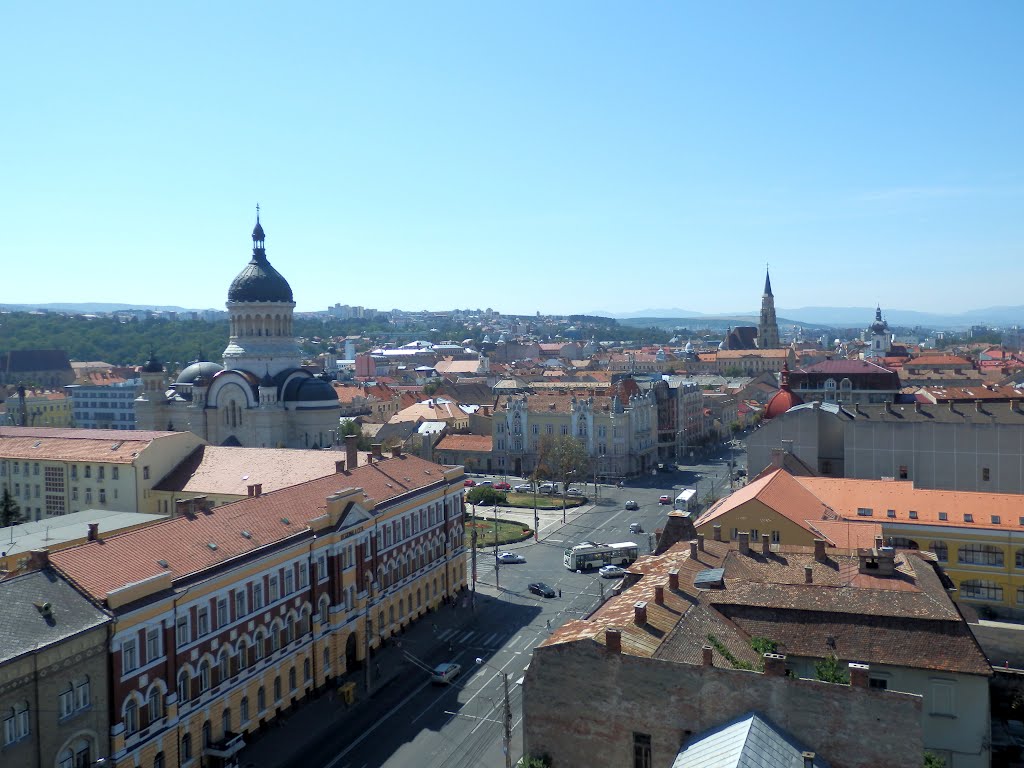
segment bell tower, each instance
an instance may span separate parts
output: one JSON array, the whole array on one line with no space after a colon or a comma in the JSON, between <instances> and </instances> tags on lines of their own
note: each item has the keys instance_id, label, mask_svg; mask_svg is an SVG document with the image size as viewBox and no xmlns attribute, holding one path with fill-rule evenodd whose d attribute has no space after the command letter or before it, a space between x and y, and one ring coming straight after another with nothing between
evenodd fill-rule
<instances>
[{"instance_id":1,"label":"bell tower","mask_svg":"<svg viewBox=\"0 0 1024 768\"><path fill-rule=\"evenodd\" d=\"M763 349L779 349L779 334L773 295L770 282L770 275L766 266L766 276L758 329L758 348Z\"/></svg>"}]
</instances>

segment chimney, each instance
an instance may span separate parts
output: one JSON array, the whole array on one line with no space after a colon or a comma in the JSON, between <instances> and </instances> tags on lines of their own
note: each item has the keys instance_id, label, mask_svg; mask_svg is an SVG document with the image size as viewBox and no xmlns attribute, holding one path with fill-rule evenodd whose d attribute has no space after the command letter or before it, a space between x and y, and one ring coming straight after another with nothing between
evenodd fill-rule
<instances>
[{"instance_id":1,"label":"chimney","mask_svg":"<svg viewBox=\"0 0 1024 768\"><path fill-rule=\"evenodd\" d=\"M679 589L679 569L671 569L669 572L669 588L678 591Z\"/></svg>"},{"instance_id":2,"label":"chimney","mask_svg":"<svg viewBox=\"0 0 1024 768\"><path fill-rule=\"evenodd\" d=\"M188 499L177 499L174 506L176 515L188 515L191 511L191 501Z\"/></svg>"},{"instance_id":3,"label":"chimney","mask_svg":"<svg viewBox=\"0 0 1024 768\"><path fill-rule=\"evenodd\" d=\"M813 568L810 566L805 566L804 570L805 578L805 584L813 584Z\"/></svg>"},{"instance_id":4,"label":"chimney","mask_svg":"<svg viewBox=\"0 0 1024 768\"><path fill-rule=\"evenodd\" d=\"M717 524L713 526L713 539L716 541L722 541L721 534L721 525Z\"/></svg>"},{"instance_id":5,"label":"chimney","mask_svg":"<svg viewBox=\"0 0 1024 768\"><path fill-rule=\"evenodd\" d=\"M702 552L705 551L705 538L704 534L700 533L697 537L698 550Z\"/></svg>"},{"instance_id":6,"label":"chimney","mask_svg":"<svg viewBox=\"0 0 1024 768\"><path fill-rule=\"evenodd\" d=\"M253 497L256 498L260 497L262 492L262 484L253 484Z\"/></svg>"},{"instance_id":7,"label":"chimney","mask_svg":"<svg viewBox=\"0 0 1024 768\"><path fill-rule=\"evenodd\" d=\"M88 530L87 541L94 541L98 540L99 536L98 529L98 523L93 522L88 524Z\"/></svg>"},{"instance_id":8,"label":"chimney","mask_svg":"<svg viewBox=\"0 0 1024 768\"><path fill-rule=\"evenodd\" d=\"M391 454L392 458L398 458L402 456L402 450L401 446L393 446L391 449Z\"/></svg>"},{"instance_id":9,"label":"chimney","mask_svg":"<svg viewBox=\"0 0 1024 768\"><path fill-rule=\"evenodd\" d=\"M206 495L202 495L191 498L192 512L200 511L206 514L210 512L210 509L208 499Z\"/></svg>"},{"instance_id":10,"label":"chimney","mask_svg":"<svg viewBox=\"0 0 1024 768\"><path fill-rule=\"evenodd\" d=\"M634 623L639 626L644 626L647 622L647 601L637 601L634 606Z\"/></svg>"},{"instance_id":11,"label":"chimney","mask_svg":"<svg viewBox=\"0 0 1024 768\"><path fill-rule=\"evenodd\" d=\"M662 606L664 605L664 585L655 585L655 604Z\"/></svg>"},{"instance_id":12,"label":"chimney","mask_svg":"<svg viewBox=\"0 0 1024 768\"><path fill-rule=\"evenodd\" d=\"M763 662L764 674L768 676L785 677L786 656L781 654L773 653L765 653L763 656Z\"/></svg>"},{"instance_id":13,"label":"chimney","mask_svg":"<svg viewBox=\"0 0 1024 768\"><path fill-rule=\"evenodd\" d=\"M826 542L822 539L814 539L814 560L822 563L826 561Z\"/></svg>"},{"instance_id":14,"label":"chimney","mask_svg":"<svg viewBox=\"0 0 1024 768\"><path fill-rule=\"evenodd\" d=\"M358 435L345 435L346 464L350 471L358 468L358 451L357 447Z\"/></svg>"},{"instance_id":15,"label":"chimney","mask_svg":"<svg viewBox=\"0 0 1024 768\"><path fill-rule=\"evenodd\" d=\"M770 466L773 468L782 468L784 464L784 460L786 452L784 448L771 448L771 457Z\"/></svg>"},{"instance_id":16,"label":"chimney","mask_svg":"<svg viewBox=\"0 0 1024 768\"><path fill-rule=\"evenodd\" d=\"M379 460L383 458L382 449L382 444L378 443L373 443L375 444L371 444L371 451L373 458Z\"/></svg>"},{"instance_id":17,"label":"chimney","mask_svg":"<svg viewBox=\"0 0 1024 768\"><path fill-rule=\"evenodd\" d=\"M335 460L335 472L340 474L345 472L345 459Z\"/></svg>"},{"instance_id":18,"label":"chimney","mask_svg":"<svg viewBox=\"0 0 1024 768\"><path fill-rule=\"evenodd\" d=\"M881 549L884 545L884 538L880 535L876 535L874 538L874 549Z\"/></svg>"},{"instance_id":19,"label":"chimney","mask_svg":"<svg viewBox=\"0 0 1024 768\"><path fill-rule=\"evenodd\" d=\"M704 645L702 648L702 666L709 667L713 666L713 647L709 645Z\"/></svg>"},{"instance_id":20,"label":"chimney","mask_svg":"<svg viewBox=\"0 0 1024 768\"><path fill-rule=\"evenodd\" d=\"M749 544L749 532L738 532L739 553L745 556L750 555Z\"/></svg>"},{"instance_id":21,"label":"chimney","mask_svg":"<svg viewBox=\"0 0 1024 768\"><path fill-rule=\"evenodd\" d=\"M761 534L761 554L765 556L770 554L770 534Z\"/></svg>"},{"instance_id":22,"label":"chimney","mask_svg":"<svg viewBox=\"0 0 1024 768\"><path fill-rule=\"evenodd\" d=\"M621 653L621 630L617 629L607 628L605 632L605 645L608 652L619 654Z\"/></svg>"},{"instance_id":23,"label":"chimney","mask_svg":"<svg viewBox=\"0 0 1024 768\"><path fill-rule=\"evenodd\" d=\"M848 666L849 670L850 682L851 687L864 688L869 688L869 664L851 663Z\"/></svg>"},{"instance_id":24,"label":"chimney","mask_svg":"<svg viewBox=\"0 0 1024 768\"><path fill-rule=\"evenodd\" d=\"M45 549L40 549L38 550L31 550L29 554L29 561L28 566L30 570L37 570L42 569L49 565L49 552Z\"/></svg>"},{"instance_id":25,"label":"chimney","mask_svg":"<svg viewBox=\"0 0 1024 768\"><path fill-rule=\"evenodd\" d=\"M973 402L975 402L975 406L977 414L978 413L983 413L982 405L982 401L981 399L977 399Z\"/></svg>"},{"instance_id":26,"label":"chimney","mask_svg":"<svg viewBox=\"0 0 1024 768\"><path fill-rule=\"evenodd\" d=\"M253 484L249 484L246 486L247 490L247 497L253 497L254 493L255 485Z\"/></svg>"},{"instance_id":27,"label":"chimney","mask_svg":"<svg viewBox=\"0 0 1024 768\"><path fill-rule=\"evenodd\" d=\"M803 762L803 768L814 768L814 762L816 758L816 753L809 751L804 751L801 755Z\"/></svg>"},{"instance_id":28,"label":"chimney","mask_svg":"<svg viewBox=\"0 0 1024 768\"><path fill-rule=\"evenodd\" d=\"M698 542L695 540L689 542L689 553L690 559L694 560L698 560Z\"/></svg>"},{"instance_id":29,"label":"chimney","mask_svg":"<svg viewBox=\"0 0 1024 768\"><path fill-rule=\"evenodd\" d=\"M914 405L914 412L917 414L921 413L920 402L915 400Z\"/></svg>"}]
</instances>

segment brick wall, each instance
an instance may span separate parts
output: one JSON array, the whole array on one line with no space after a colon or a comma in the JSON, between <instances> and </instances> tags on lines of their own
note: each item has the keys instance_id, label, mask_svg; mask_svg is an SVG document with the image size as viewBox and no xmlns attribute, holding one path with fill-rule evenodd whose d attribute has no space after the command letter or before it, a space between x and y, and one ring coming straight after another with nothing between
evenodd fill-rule
<instances>
[{"instance_id":1,"label":"brick wall","mask_svg":"<svg viewBox=\"0 0 1024 768\"><path fill-rule=\"evenodd\" d=\"M920 765L923 758L920 696L836 685L749 672L696 666L610 653L591 640L537 648L523 684L524 753L551 756L553 768L621 768L633 765L633 732L650 734L654 768L669 768L681 746L690 738L754 710L838 768Z\"/></svg>"}]
</instances>

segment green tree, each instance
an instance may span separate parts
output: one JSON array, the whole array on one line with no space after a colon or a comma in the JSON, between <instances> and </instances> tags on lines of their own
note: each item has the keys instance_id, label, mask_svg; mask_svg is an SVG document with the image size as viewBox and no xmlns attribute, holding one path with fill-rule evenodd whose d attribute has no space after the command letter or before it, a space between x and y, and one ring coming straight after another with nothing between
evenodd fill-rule
<instances>
[{"instance_id":1,"label":"green tree","mask_svg":"<svg viewBox=\"0 0 1024 768\"><path fill-rule=\"evenodd\" d=\"M924 768L946 768L946 761L942 758L930 752L925 752L923 764Z\"/></svg>"},{"instance_id":2,"label":"green tree","mask_svg":"<svg viewBox=\"0 0 1024 768\"><path fill-rule=\"evenodd\" d=\"M341 422L339 429L339 436L343 443L345 435L357 435L357 448L364 451L370 450L371 444L371 439L363 434L361 425L356 421L352 419L346 419Z\"/></svg>"},{"instance_id":3,"label":"green tree","mask_svg":"<svg viewBox=\"0 0 1024 768\"><path fill-rule=\"evenodd\" d=\"M569 435L543 435L539 443L537 477L544 479L560 482L564 493L570 483L575 482L585 483L590 471L590 460L585 445L579 440Z\"/></svg>"},{"instance_id":4,"label":"green tree","mask_svg":"<svg viewBox=\"0 0 1024 768\"><path fill-rule=\"evenodd\" d=\"M506 494L489 486L477 486L470 489L466 495L466 503L484 506L492 506L496 504L503 504L507 498Z\"/></svg>"},{"instance_id":5,"label":"green tree","mask_svg":"<svg viewBox=\"0 0 1024 768\"><path fill-rule=\"evenodd\" d=\"M829 657L815 664L815 670L817 679L825 682L840 684L850 684L850 679L848 673L839 662L835 655L830 655Z\"/></svg>"},{"instance_id":6,"label":"green tree","mask_svg":"<svg viewBox=\"0 0 1024 768\"><path fill-rule=\"evenodd\" d=\"M5 488L0 503L0 527L4 527L18 524L23 521L19 505L16 502L7 488Z\"/></svg>"}]
</instances>

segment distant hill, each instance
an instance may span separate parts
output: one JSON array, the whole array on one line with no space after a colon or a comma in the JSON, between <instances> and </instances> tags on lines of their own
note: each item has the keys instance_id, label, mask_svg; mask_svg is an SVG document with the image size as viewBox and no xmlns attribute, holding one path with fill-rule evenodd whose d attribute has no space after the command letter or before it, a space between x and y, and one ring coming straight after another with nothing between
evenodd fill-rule
<instances>
[{"instance_id":1,"label":"distant hill","mask_svg":"<svg viewBox=\"0 0 1024 768\"><path fill-rule=\"evenodd\" d=\"M110 312L122 310L133 311L146 310L164 312L182 312L201 311L203 310L187 309L179 306L151 305L140 305L125 303L72 303L23 304L0 304L0 310L9 311L31 311L40 310L57 312L80 313L86 314L91 313Z\"/></svg>"}]
</instances>

